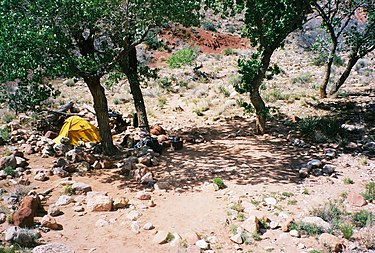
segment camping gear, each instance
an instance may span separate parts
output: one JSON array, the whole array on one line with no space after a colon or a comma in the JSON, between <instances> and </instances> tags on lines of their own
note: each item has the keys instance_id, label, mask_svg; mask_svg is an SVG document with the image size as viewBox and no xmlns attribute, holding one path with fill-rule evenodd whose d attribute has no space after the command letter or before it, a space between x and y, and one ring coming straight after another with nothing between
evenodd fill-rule
<instances>
[{"instance_id":1,"label":"camping gear","mask_svg":"<svg viewBox=\"0 0 375 253\"><path fill-rule=\"evenodd\" d=\"M70 140L70 144L76 146L79 141L88 142L100 142L100 137L98 129L88 121L78 116L71 116L65 120L64 124L61 129L59 135L53 140L56 144L60 144L61 137L68 137Z\"/></svg>"}]
</instances>

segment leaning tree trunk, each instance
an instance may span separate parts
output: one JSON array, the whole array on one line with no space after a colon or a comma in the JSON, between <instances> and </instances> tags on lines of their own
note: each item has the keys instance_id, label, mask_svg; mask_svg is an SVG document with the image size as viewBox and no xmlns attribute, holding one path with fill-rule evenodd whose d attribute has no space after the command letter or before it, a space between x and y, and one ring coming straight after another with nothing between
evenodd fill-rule
<instances>
[{"instance_id":1,"label":"leaning tree trunk","mask_svg":"<svg viewBox=\"0 0 375 253\"><path fill-rule=\"evenodd\" d=\"M351 54L347 65L346 68L338 80L332 88L329 93L331 97L337 97L337 93L338 91L345 82L349 76L352 69L360 58L357 54Z\"/></svg>"},{"instance_id":2,"label":"leaning tree trunk","mask_svg":"<svg viewBox=\"0 0 375 253\"><path fill-rule=\"evenodd\" d=\"M128 56L124 56L124 57L120 59L120 64L122 72L127 76L129 82L131 93L133 97L134 105L137 113L139 126L144 128L148 131L150 130L149 127L146 110L138 76L137 67L136 48L134 48L129 52Z\"/></svg>"},{"instance_id":3,"label":"leaning tree trunk","mask_svg":"<svg viewBox=\"0 0 375 253\"><path fill-rule=\"evenodd\" d=\"M325 72L324 76L323 81L320 87L320 98L326 98L327 96L327 88L329 81L332 69L332 67L334 56L336 52L337 47L337 43L333 43L333 45L326 63L325 64Z\"/></svg>"},{"instance_id":4,"label":"leaning tree trunk","mask_svg":"<svg viewBox=\"0 0 375 253\"><path fill-rule=\"evenodd\" d=\"M100 77L88 77L83 79L88 86L94 101L94 107L96 114L97 120L98 122L99 132L104 153L108 155L112 155L118 153L119 151L113 143L111 131L109 124L108 107L107 100L105 94L104 88L100 85Z\"/></svg>"}]
</instances>

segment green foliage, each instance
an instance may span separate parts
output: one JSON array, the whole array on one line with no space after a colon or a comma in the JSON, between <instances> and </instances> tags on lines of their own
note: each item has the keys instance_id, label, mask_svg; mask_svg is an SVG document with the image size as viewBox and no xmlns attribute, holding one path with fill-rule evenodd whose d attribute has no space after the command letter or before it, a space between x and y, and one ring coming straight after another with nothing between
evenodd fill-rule
<instances>
[{"instance_id":1,"label":"green foliage","mask_svg":"<svg viewBox=\"0 0 375 253\"><path fill-rule=\"evenodd\" d=\"M228 89L222 85L221 84L218 88L220 93L224 95L225 97L229 97L230 95L230 93Z\"/></svg>"},{"instance_id":2,"label":"green foliage","mask_svg":"<svg viewBox=\"0 0 375 253\"><path fill-rule=\"evenodd\" d=\"M4 127L6 128L0 128L0 139L1 139L5 142L7 142L8 141L10 136L8 128Z\"/></svg>"},{"instance_id":3,"label":"green foliage","mask_svg":"<svg viewBox=\"0 0 375 253\"><path fill-rule=\"evenodd\" d=\"M166 98L160 98L159 97L158 102L159 107L163 108L166 104L167 102Z\"/></svg>"},{"instance_id":4,"label":"green foliage","mask_svg":"<svg viewBox=\"0 0 375 253\"><path fill-rule=\"evenodd\" d=\"M175 52L168 58L167 62L170 68L179 68L185 65L191 65L193 62L197 57L197 50L193 48L185 48Z\"/></svg>"},{"instance_id":5,"label":"green foliage","mask_svg":"<svg viewBox=\"0 0 375 253\"><path fill-rule=\"evenodd\" d=\"M150 48L156 50L162 48L166 48L167 46L166 44L159 40L158 36L156 31L149 31L146 36L145 40L145 44Z\"/></svg>"},{"instance_id":6,"label":"green foliage","mask_svg":"<svg viewBox=\"0 0 375 253\"><path fill-rule=\"evenodd\" d=\"M1 118L4 123L10 123L14 118L15 120L16 115L12 112L8 111L4 113L2 117L3 118ZM0 89L1 91L1 87ZM4 94L5 96L5 93ZM4 101L5 103L5 100Z\"/></svg>"},{"instance_id":7,"label":"green foliage","mask_svg":"<svg viewBox=\"0 0 375 253\"><path fill-rule=\"evenodd\" d=\"M298 125L298 128L302 135L307 136L317 141L326 141L326 139L318 139L317 137L321 136L328 139L332 139L344 136L345 130L340 126L342 125L340 121L334 118L308 117L301 120Z\"/></svg>"},{"instance_id":8,"label":"green foliage","mask_svg":"<svg viewBox=\"0 0 375 253\"><path fill-rule=\"evenodd\" d=\"M350 224L343 224L341 225L340 226L340 230L342 233L345 239L350 239L352 236L354 232L353 231L353 226Z\"/></svg>"},{"instance_id":9,"label":"green foliage","mask_svg":"<svg viewBox=\"0 0 375 253\"><path fill-rule=\"evenodd\" d=\"M232 55L236 55L237 54L235 50L231 48L226 48L223 50L223 54L226 56Z\"/></svg>"},{"instance_id":10,"label":"green foliage","mask_svg":"<svg viewBox=\"0 0 375 253\"><path fill-rule=\"evenodd\" d=\"M13 177L17 176L16 175L16 172L13 168L9 167L7 167L2 170L4 171L6 175Z\"/></svg>"},{"instance_id":11,"label":"green foliage","mask_svg":"<svg viewBox=\"0 0 375 253\"><path fill-rule=\"evenodd\" d=\"M9 247L11 248L6 247L8 248L0 247L0 253L16 253L16 248L14 247Z\"/></svg>"},{"instance_id":12,"label":"green foliage","mask_svg":"<svg viewBox=\"0 0 375 253\"><path fill-rule=\"evenodd\" d=\"M300 222L301 223L294 223L290 226L289 230L296 230L305 235L314 236L321 234L324 232L324 229L321 227L314 224L312 224Z\"/></svg>"},{"instance_id":13,"label":"green foliage","mask_svg":"<svg viewBox=\"0 0 375 253\"><path fill-rule=\"evenodd\" d=\"M238 105L239 106L244 108L245 113L248 113L249 114L254 112L255 111L254 107L250 104L249 104L246 102L241 98L240 98L236 100L236 102Z\"/></svg>"},{"instance_id":14,"label":"green foliage","mask_svg":"<svg viewBox=\"0 0 375 253\"><path fill-rule=\"evenodd\" d=\"M217 177L218 178L214 178L213 181L213 183L217 185L219 189L224 189L226 187L222 179Z\"/></svg>"},{"instance_id":15,"label":"green foliage","mask_svg":"<svg viewBox=\"0 0 375 253\"><path fill-rule=\"evenodd\" d=\"M335 228L341 223L341 219L346 215L346 212L337 204L332 202L328 202L323 206L315 209L310 213L313 215L321 218L327 222L331 223Z\"/></svg>"},{"instance_id":16,"label":"green foliage","mask_svg":"<svg viewBox=\"0 0 375 253\"><path fill-rule=\"evenodd\" d=\"M295 195L291 192L282 192L281 195L285 197L291 197Z\"/></svg>"},{"instance_id":17,"label":"green foliage","mask_svg":"<svg viewBox=\"0 0 375 253\"><path fill-rule=\"evenodd\" d=\"M343 179L344 184L354 184L354 181L350 178L347 177Z\"/></svg>"},{"instance_id":18,"label":"green foliage","mask_svg":"<svg viewBox=\"0 0 375 253\"><path fill-rule=\"evenodd\" d=\"M319 250L314 249L308 252L309 253L325 253Z\"/></svg>"},{"instance_id":19,"label":"green foliage","mask_svg":"<svg viewBox=\"0 0 375 253\"><path fill-rule=\"evenodd\" d=\"M303 73L301 74L296 77L290 79L291 84L307 84L312 82L312 74L310 73Z\"/></svg>"},{"instance_id":20,"label":"green foliage","mask_svg":"<svg viewBox=\"0 0 375 253\"><path fill-rule=\"evenodd\" d=\"M167 241L168 243L172 241L175 237L172 233L169 232L166 239L166 243Z\"/></svg>"},{"instance_id":21,"label":"green foliage","mask_svg":"<svg viewBox=\"0 0 375 253\"><path fill-rule=\"evenodd\" d=\"M355 225L359 227L372 226L375 222L375 214L369 211L365 210L361 210L361 211L353 213L352 215L352 219L353 219Z\"/></svg>"},{"instance_id":22,"label":"green foliage","mask_svg":"<svg viewBox=\"0 0 375 253\"><path fill-rule=\"evenodd\" d=\"M243 221L246 219L245 213L241 212L238 212L236 217L238 221L242 222Z\"/></svg>"},{"instance_id":23,"label":"green foliage","mask_svg":"<svg viewBox=\"0 0 375 253\"><path fill-rule=\"evenodd\" d=\"M368 182L365 186L365 191L362 195L366 200L370 202L374 202L375 198L375 182Z\"/></svg>"},{"instance_id":24,"label":"green foliage","mask_svg":"<svg viewBox=\"0 0 375 253\"><path fill-rule=\"evenodd\" d=\"M250 240L248 233L245 231L244 230L241 234L241 238L243 242L245 245L249 245L251 243Z\"/></svg>"},{"instance_id":25,"label":"green foliage","mask_svg":"<svg viewBox=\"0 0 375 253\"><path fill-rule=\"evenodd\" d=\"M233 206L232 204L230 208L233 210L237 211L238 212L243 212L244 210L244 208L240 202L236 202L238 203L234 203Z\"/></svg>"},{"instance_id":26,"label":"green foliage","mask_svg":"<svg viewBox=\"0 0 375 253\"><path fill-rule=\"evenodd\" d=\"M261 237L259 233L258 232L254 232L252 235L252 238L256 241L260 241L261 239Z\"/></svg>"},{"instance_id":27,"label":"green foliage","mask_svg":"<svg viewBox=\"0 0 375 253\"><path fill-rule=\"evenodd\" d=\"M202 24L201 25L200 27L205 30L215 32L217 32L216 26L211 22L209 21L204 21L200 23Z\"/></svg>"},{"instance_id":28,"label":"green foliage","mask_svg":"<svg viewBox=\"0 0 375 253\"><path fill-rule=\"evenodd\" d=\"M196 108L193 110L194 114L195 112L197 116L203 116L204 115L201 109L200 108Z\"/></svg>"},{"instance_id":29,"label":"green foliage","mask_svg":"<svg viewBox=\"0 0 375 253\"><path fill-rule=\"evenodd\" d=\"M73 191L72 185L68 184L69 185L65 185L63 188L63 194L68 195L70 196L74 194L74 189Z\"/></svg>"}]
</instances>

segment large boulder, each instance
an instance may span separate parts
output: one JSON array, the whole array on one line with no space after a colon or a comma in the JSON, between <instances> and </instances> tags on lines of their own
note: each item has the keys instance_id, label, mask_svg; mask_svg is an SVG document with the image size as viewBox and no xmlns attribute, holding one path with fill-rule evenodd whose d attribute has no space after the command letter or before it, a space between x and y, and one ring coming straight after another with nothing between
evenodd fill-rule
<instances>
[{"instance_id":1,"label":"large boulder","mask_svg":"<svg viewBox=\"0 0 375 253\"><path fill-rule=\"evenodd\" d=\"M102 192L88 192L87 195L87 210L90 211L94 212L95 211L110 211L112 208L113 201L111 197L106 194L108 193Z\"/></svg>"},{"instance_id":2,"label":"large boulder","mask_svg":"<svg viewBox=\"0 0 375 253\"><path fill-rule=\"evenodd\" d=\"M0 158L0 169L5 169L3 168L12 167L10 168L15 169L17 166L17 161L15 156L13 155L9 155L11 156L7 156Z\"/></svg>"},{"instance_id":3,"label":"large boulder","mask_svg":"<svg viewBox=\"0 0 375 253\"><path fill-rule=\"evenodd\" d=\"M34 243L36 239L40 237L40 234L32 230L28 229L21 228L16 226L12 226L7 229L5 233L5 241L6 241L19 244L21 246L29 246Z\"/></svg>"}]
</instances>

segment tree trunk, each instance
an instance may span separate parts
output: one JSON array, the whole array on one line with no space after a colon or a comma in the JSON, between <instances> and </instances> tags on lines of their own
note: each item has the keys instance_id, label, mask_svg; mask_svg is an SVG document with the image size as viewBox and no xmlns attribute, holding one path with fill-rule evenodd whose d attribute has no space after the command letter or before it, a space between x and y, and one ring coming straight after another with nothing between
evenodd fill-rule
<instances>
[{"instance_id":1,"label":"tree trunk","mask_svg":"<svg viewBox=\"0 0 375 253\"><path fill-rule=\"evenodd\" d=\"M113 143L111 131L109 124L108 107L107 100L105 94L104 88L100 85L100 77L85 77L84 80L88 86L94 101L94 107L98 123L100 137L103 150L106 155L113 155L119 152L117 148Z\"/></svg>"},{"instance_id":2,"label":"tree trunk","mask_svg":"<svg viewBox=\"0 0 375 253\"><path fill-rule=\"evenodd\" d=\"M134 105L137 113L139 126L144 128L148 131L150 130L145 106L143 97L138 76L137 67L136 48L133 48L129 53L129 55L122 58L120 61L121 70L124 72L128 79L132 96L133 96Z\"/></svg>"},{"instance_id":3,"label":"tree trunk","mask_svg":"<svg viewBox=\"0 0 375 253\"><path fill-rule=\"evenodd\" d=\"M267 113L265 104L261 97L258 88L257 90L253 90L250 95L250 98L253 105L256 111L256 128L255 130L256 134L263 134L265 133L266 115Z\"/></svg>"},{"instance_id":4,"label":"tree trunk","mask_svg":"<svg viewBox=\"0 0 375 253\"><path fill-rule=\"evenodd\" d=\"M355 65L359 59L359 56L356 54L351 54L347 65L346 68L338 80L332 88L329 93L331 97L337 97L337 93L340 88L345 82L349 76L352 69Z\"/></svg>"},{"instance_id":5,"label":"tree trunk","mask_svg":"<svg viewBox=\"0 0 375 253\"><path fill-rule=\"evenodd\" d=\"M326 63L325 64L325 72L324 76L323 81L320 87L320 98L326 98L327 96L327 88L329 81L332 69L332 67L334 56L336 52L337 46L337 44L333 43L333 45Z\"/></svg>"},{"instance_id":6,"label":"tree trunk","mask_svg":"<svg viewBox=\"0 0 375 253\"><path fill-rule=\"evenodd\" d=\"M256 126L255 130L256 134L264 134L265 132L266 119L267 111L265 104L259 92L260 87L264 79L267 70L269 66L271 57L274 51L274 50L270 49L269 50L265 50L262 54L261 63L261 68L259 72L253 81L252 86L250 93L250 96L251 102L255 109L256 113Z\"/></svg>"}]
</instances>

